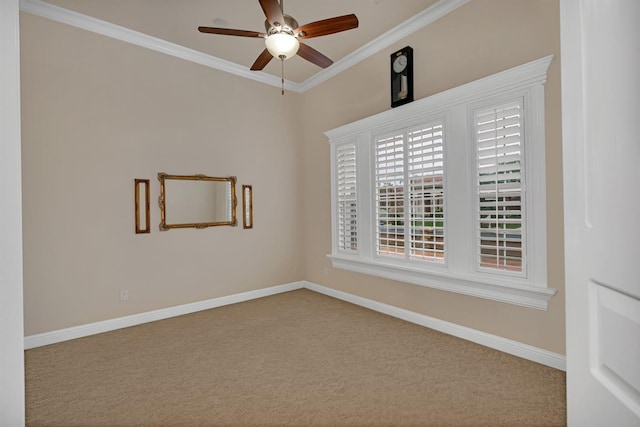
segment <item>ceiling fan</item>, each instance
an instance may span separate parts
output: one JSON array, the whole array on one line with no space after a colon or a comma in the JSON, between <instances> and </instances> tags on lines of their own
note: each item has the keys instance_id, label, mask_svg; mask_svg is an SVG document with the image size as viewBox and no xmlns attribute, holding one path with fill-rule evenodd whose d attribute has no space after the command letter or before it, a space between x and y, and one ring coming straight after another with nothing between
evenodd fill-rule
<instances>
[{"instance_id":1,"label":"ceiling fan","mask_svg":"<svg viewBox=\"0 0 640 427\"><path fill-rule=\"evenodd\" d=\"M332 34L356 28L358 27L358 18L353 14L341 16L313 22L300 26L296 20L283 12L283 0L258 0L266 17L265 25L266 33L251 31L212 27L197 27L200 32L205 33L257 38L264 38L266 47L253 64L250 69L254 71L263 70L273 57L283 61L298 54L303 58L323 68L330 66L333 61L318 51L298 40L305 39Z\"/></svg>"}]
</instances>

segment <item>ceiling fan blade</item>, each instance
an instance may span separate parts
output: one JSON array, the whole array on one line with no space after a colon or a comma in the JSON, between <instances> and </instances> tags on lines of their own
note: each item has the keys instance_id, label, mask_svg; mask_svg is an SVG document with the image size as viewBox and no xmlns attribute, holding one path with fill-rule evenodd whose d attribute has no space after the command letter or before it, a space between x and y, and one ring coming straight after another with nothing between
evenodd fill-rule
<instances>
[{"instance_id":1,"label":"ceiling fan blade","mask_svg":"<svg viewBox=\"0 0 640 427\"><path fill-rule=\"evenodd\" d=\"M262 38L266 37L266 34L254 31L250 31L231 29L226 28L208 27L201 27L197 27L200 32L205 33L236 36Z\"/></svg>"},{"instance_id":2,"label":"ceiling fan blade","mask_svg":"<svg viewBox=\"0 0 640 427\"><path fill-rule=\"evenodd\" d=\"M309 38L327 35L352 29L357 28L359 24L358 19L355 14L351 14L318 21L303 25L294 30L294 34L298 34L299 39Z\"/></svg>"},{"instance_id":3,"label":"ceiling fan blade","mask_svg":"<svg viewBox=\"0 0 640 427\"><path fill-rule=\"evenodd\" d=\"M321 67L322 68L326 68L333 64L333 61L321 53L307 45L301 42L297 54L303 58Z\"/></svg>"},{"instance_id":4,"label":"ceiling fan blade","mask_svg":"<svg viewBox=\"0 0 640 427\"><path fill-rule=\"evenodd\" d=\"M283 13L278 0L258 0L268 21L273 27L277 24L282 25L284 21Z\"/></svg>"},{"instance_id":5,"label":"ceiling fan blade","mask_svg":"<svg viewBox=\"0 0 640 427\"><path fill-rule=\"evenodd\" d=\"M254 63L251 67L250 70L255 71L259 71L263 69L270 61L273 57L270 52L266 49L258 56L258 57Z\"/></svg>"}]
</instances>

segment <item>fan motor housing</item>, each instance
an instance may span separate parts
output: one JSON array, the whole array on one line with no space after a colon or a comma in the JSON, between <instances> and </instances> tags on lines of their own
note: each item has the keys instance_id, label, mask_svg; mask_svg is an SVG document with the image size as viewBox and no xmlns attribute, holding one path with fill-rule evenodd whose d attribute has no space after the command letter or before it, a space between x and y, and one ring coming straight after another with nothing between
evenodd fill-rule
<instances>
[{"instance_id":1,"label":"fan motor housing","mask_svg":"<svg viewBox=\"0 0 640 427\"><path fill-rule=\"evenodd\" d=\"M268 20L265 20L265 28L267 32L267 35L269 35L281 32L287 33L294 36L294 30L299 27L298 22L292 17L288 15L284 14L283 16L284 20L284 24L279 26L279 27L271 25Z\"/></svg>"}]
</instances>

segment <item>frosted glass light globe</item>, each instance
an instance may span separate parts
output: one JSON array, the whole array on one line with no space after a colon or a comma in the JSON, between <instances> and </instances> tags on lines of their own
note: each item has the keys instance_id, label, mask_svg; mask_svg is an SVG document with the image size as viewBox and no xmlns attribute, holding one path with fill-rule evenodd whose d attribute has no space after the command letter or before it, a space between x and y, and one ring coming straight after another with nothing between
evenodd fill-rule
<instances>
[{"instance_id":1,"label":"frosted glass light globe","mask_svg":"<svg viewBox=\"0 0 640 427\"><path fill-rule=\"evenodd\" d=\"M299 42L296 37L285 33L275 33L266 38L265 42L267 50L276 58L285 60L294 56L297 52L299 48Z\"/></svg>"}]
</instances>

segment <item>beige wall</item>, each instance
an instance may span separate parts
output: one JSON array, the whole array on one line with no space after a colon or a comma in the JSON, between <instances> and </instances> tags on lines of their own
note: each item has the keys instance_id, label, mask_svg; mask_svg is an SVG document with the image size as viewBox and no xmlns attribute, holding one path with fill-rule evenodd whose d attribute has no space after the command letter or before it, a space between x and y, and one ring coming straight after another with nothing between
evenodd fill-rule
<instances>
[{"instance_id":1,"label":"beige wall","mask_svg":"<svg viewBox=\"0 0 640 427\"><path fill-rule=\"evenodd\" d=\"M304 249L305 278L313 282L392 305L559 353L564 354L564 312L561 139L559 6L556 0L517 1L507 0L473 0L473 1L305 94L303 101L304 121L303 181ZM548 224L548 283L560 291L550 302L548 311L536 310L335 269L325 256L331 252L330 229L330 189L329 144L322 132L382 111L389 109L389 53L407 45L414 47L415 98L419 99L553 53L556 57L550 68L545 90L546 102L546 137Z\"/></svg>"},{"instance_id":2,"label":"beige wall","mask_svg":"<svg viewBox=\"0 0 640 427\"><path fill-rule=\"evenodd\" d=\"M300 139L293 108L300 95L280 96L279 89L27 14L21 14L22 81L25 335L30 335L151 310L302 280L300 251L302 242L297 180ZM242 184L253 184L255 228L243 231L241 216L237 227L159 231L158 172L223 176L236 175L238 195ZM151 235L134 235L134 177L151 179ZM119 302L119 290L129 289L129 302Z\"/></svg>"},{"instance_id":3,"label":"beige wall","mask_svg":"<svg viewBox=\"0 0 640 427\"><path fill-rule=\"evenodd\" d=\"M474 0L454 12L304 94L280 96L278 89L26 14L22 14L23 199L24 203L25 333L29 335L270 286L303 279L563 354L564 350L564 310L559 38L558 0ZM554 53L546 89L548 232L548 283L559 290L546 312L333 269L326 256L330 251L330 200L329 145L322 132L389 108L389 53L408 44L414 48L416 100L491 74ZM255 229L245 231L240 227L158 232L159 212L155 202L160 188L155 175L161 171L174 174L238 175L238 192L242 184L253 184ZM133 178L151 178L152 234L133 234ZM119 302L119 289L129 289L129 302Z\"/></svg>"}]
</instances>

